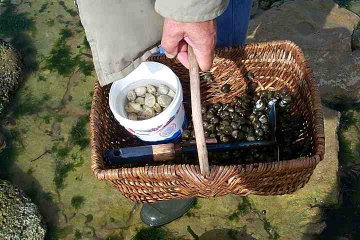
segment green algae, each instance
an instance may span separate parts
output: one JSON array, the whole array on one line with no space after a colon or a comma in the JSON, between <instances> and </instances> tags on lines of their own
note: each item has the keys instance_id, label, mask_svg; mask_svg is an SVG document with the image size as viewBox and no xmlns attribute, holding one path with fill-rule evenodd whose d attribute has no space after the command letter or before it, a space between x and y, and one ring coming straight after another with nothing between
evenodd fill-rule
<instances>
[{"instance_id":1,"label":"green algae","mask_svg":"<svg viewBox=\"0 0 360 240\"><path fill-rule=\"evenodd\" d=\"M48 192L44 192L42 195L42 198L49 202L52 202L53 201L53 197L52 193Z\"/></svg>"},{"instance_id":2,"label":"green algae","mask_svg":"<svg viewBox=\"0 0 360 240\"><path fill-rule=\"evenodd\" d=\"M48 19L46 22L46 24L50 27L54 26L55 24L55 20L53 19Z\"/></svg>"},{"instance_id":3,"label":"green algae","mask_svg":"<svg viewBox=\"0 0 360 240\"><path fill-rule=\"evenodd\" d=\"M238 221L239 219L239 217L237 213L235 212L229 216L228 219L231 221Z\"/></svg>"},{"instance_id":4,"label":"green algae","mask_svg":"<svg viewBox=\"0 0 360 240\"><path fill-rule=\"evenodd\" d=\"M94 66L92 61L88 61L80 59L78 62L79 69L85 76L89 76L92 75L92 74L94 70Z\"/></svg>"},{"instance_id":5,"label":"green algae","mask_svg":"<svg viewBox=\"0 0 360 240\"><path fill-rule=\"evenodd\" d=\"M84 159L81 157L78 158L76 154L72 154L70 158L74 161L72 162L64 162L64 160L57 159L55 163L55 175L53 181L55 185L57 190L59 190L64 189L65 185L64 182L69 173L76 170L76 168L80 167L84 164ZM66 156L69 155L67 151Z\"/></svg>"},{"instance_id":6,"label":"green algae","mask_svg":"<svg viewBox=\"0 0 360 240\"><path fill-rule=\"evenodd\" d=\"M78 210L79 209L83 206L85 202L85 198L83 196L77 195L75 196L73 196L71 200L71 205L72 205L74 209Z\"/></svg>"},{"instance_id":7,"label":"green algae","mask_svg":"<svg viewBox=\"0 0 360 240\"><path fill-rule=\"evenodd\" d=\"M57 189L62 189L65 187L64 182L65 178L68 176L69 172L74 171L75 169L75 163L64 163L60 161L56 161L55 175L53 180L55 185Z\"/></svg>"},{"instance_id":8,"label":"green algae","mask_svg":"<svg viewBox=\"0 0 360 240\"><path fill-rule=\"evenodd\" d=\"M250 213L251 209L252 211L252 206L250 201L248 197L242 197L242 201L243 202L239 203L238 208L238 213L242 216L246 215L246 214Z\"/></svg>"},{"instance_id":9,"label":"green algae","mask_svg":"<svg viewBox=\"0 0 360 240\"><path fill-rule=\"evenodd\" d=\"M70 9L66 6L64 1L60 1L58 2L60 6L62 6L65 11L71 16L73 17L77 15L77 12L71 9Z\"/></svg>"},{"instance_id":10,"label":"green algae","mask_svg":"<svg viewBox=\"0 0 360 240\"><path fill-rule=\"evenodd\" d=\"M90 45L88 41L87 40L86 36L84 36L83 41L83 45L84 45L86 49L90 49Z\"/></svg>"},{"instance_id":11,"label":"green algae","mask_svg":"<svg viewBox=\"0 0 360 240\"><path fill-rule=\"evenodd\" d=\"M72 32L68 29L62 29L60 33L60 38L59 38L50 52L50 56L46 58L45 63L45 67L50 70L53 71L57 71L59 75L66 77L70 75L74 70L77 62L77 59L74 57L72 57L70 47L66 45L66 39L70 38L72 36Z\"/></svg>"},{"instance_id":12,"label":"green algae","mask_svg":"<svg viewBox=\"0 0 360 240\"><path fill-rule=\"evenodd\" d=\"M92 214L89 214L85 216L86 220L85 219L85 224L87 224L91 222L94 218Z\"/></svg>"},{"instance_id":13,"label":"green algae","mask_svg":"<svg viewBox=\"0 0 360 240\"><path fill-rule=\"evenodd\" d=\"M70 133L71 137L70 138L72 143L79 146L82 149L86 148L89 144L89 141L86 127L88 122L89 122L89 117L87 116L81 116L77 121L75 125L76 126L73 126Z\"/></svg>"},{"instance_id":14,"label":"green algae","mask_svg":"<svg viewBox=\"0 0 360 240\"><path fill-rule=\"evenodd\" d=\"M10 0L8 0L3 3L2 3L4 8L5 6L5 10L0 16L0 36L3 37L10 37L14 36L19 33L22 32L29 30L35 30L35 26L33 21L28 18L28 14L24 13L18 13L16 9L16 5L12 4Z\"/></svg>"},{"instance_id":15,"label":"green algae","mask_svg":"<svg viewBox=\"0 0 360 240\"><path fill-rule=\"evenodd\" d=\"M49 3L47 2L43 4L42 3L40 10L39 8L39 13L43 13L46 9L47 10Z\"/></svg>"},{"instance_id":16,"label":"green algae","mask_svg":"<svg viewBox=\"0 0 360 240\"><path fill-rule=\"evenodd\" d=\"M73 73L76 67L86 76L91 76L94 70L94 66L92 61L85 60L81 58L81 54L74 56L72 54L71 49L67 44L67 40L74 35L72 31L64 27L59 33L60 37L57 41L54 46L50 52L50 56L46 58L46 63L44 68L46 68L52 71L55 71L62 76L67 77L72 73Z\"/></svg>"},{"instance_id":17,"label":"green algae","mask_svg":"<svg viewBox=\"0 0 360 240\"><path fill-rule=\"evenodd\" d=\"M76 230L74 235L74 239L78 240L81 239L82 239L82 235L80 231L77 229Z\"/></svg>"},{"instance_id":18,"label":"green algae","mask_svg":"<svg viewBox=\"0 0 360 240\"><path fill-rule=\"evenodd\" d=\"M28 176L29 175L32 175L34 172L34 170L31 166L27 171Z\"/></svg>"},{"instance_id":19,"label":"green algae","mask_svg":"<svg viewBox=\"0 0 360 240\"><path fill-rule=\"evenodd\" d=\"M70 148L66 146L60 147L59 147L55 145L52 148L52 153L56 154L56 156L60 159L65 159L63 158L67 157L71 150Z\"/></svg>"}]
</instances>

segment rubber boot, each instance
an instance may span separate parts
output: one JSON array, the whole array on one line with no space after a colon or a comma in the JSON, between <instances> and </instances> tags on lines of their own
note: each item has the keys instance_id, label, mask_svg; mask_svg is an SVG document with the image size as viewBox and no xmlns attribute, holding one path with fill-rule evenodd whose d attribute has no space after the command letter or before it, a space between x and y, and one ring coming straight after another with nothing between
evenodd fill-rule
<instances>
[{"instance_id":1,"label":"rubber boot","mask_svg":"<svg viewBox=\"0 0 360 240\"><path fill-rule=\"evenodd\" d=\"M164 201L148 204L144 204L140 212L140 216L143 222L147 225L153 227L158 227L169 223L179 218L191 209L195 202L195 198L189 198L185 199L179 199Z\"/></svg>"}]
</instances>

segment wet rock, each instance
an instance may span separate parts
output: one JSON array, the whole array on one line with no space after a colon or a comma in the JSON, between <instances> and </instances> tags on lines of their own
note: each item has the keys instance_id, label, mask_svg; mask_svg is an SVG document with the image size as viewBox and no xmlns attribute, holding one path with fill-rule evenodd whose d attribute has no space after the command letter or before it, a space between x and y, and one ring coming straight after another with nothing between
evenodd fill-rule
<instances>
[{"instance_id":1,"label":"wet rock","mask_svg":"<svg viewBox=\"0 0 360 240\"><path fill-rule=\"evenodd\" d=\"M308 224L306 231L307 234L317 234L317 235L322 233L326 227L327 226L325 222L323 221L324 222L314 223Z\"/></svg>"},{"instance_id":2,"label":"wet rock","mask_svg":"<svg viewBox=\"0 0 360 240\"><path fill-rule=\"evenodd\" d=\"M129 113L128 115L128 119L131 120L137 120L138 118L136 114L134 113Z\"/></svg>"},{"instance_id":3,"label":"wet rock","mask_svg":"<svg viewBox=\"0 0 360 240\"><path fill-rule=\"evenodd\" d=\"M140 104L143 105L145 104L145 98L141 97L139 97L135 99L135 102Z\"/></svg>"},{"instance_id":4,"label":"wet rock","mask_svg":"<svg viewBox=\"0 0 360 240\"><path fill-rule=\"evenodd\" d=\"M351 47L353 51L358 50L360 50L360 24L354 31L352 35L351 43Z\"/></svg>"},{"instance_id":5,"label":"wet rock","mask_svg":"<svg viewBox=\"0 0 360 240\"><path fill-rule=\"evenodd\" d=\"M144 96L146 92L146 87L139 87L134 90L137 96L140 97Z\"/></svg>"},{"instance_id":6,"label":"wet rock","mask_svg":"<svg viewBox=\"0 0 360 240\"><path fill-rule=\"evenodd\" d=\"M0 131L0 153L6 148L7 144L7 142L5 137Z\"/></svg>"},{"instance_id":7,"label":"wet rock","mask_svg":"<svg viewBox=\"0 0 360 240\"><path fill-rule=\"evenodd\" d=\"M156 100L155 96L149 93L146 93L145 96L145 105L149 107L153 107L155 105L156 101Z\"/></svg>"},{"instance_id":8,"label":"wet rock","mask_svg":"<svg viewBox=\"0 0 360 240\"><path fill-rule=\"evenodd\" d=\"M125 107L126 112L130 113L134 113L141 112L142 110L142 108L140 104L139 103L135 103L132 102L128 103Z\"/></svg>"},{"instance_id":9,"label":"wet rock","mask_svg":"<svg viewBox=\"0 0 360 240\"><path fill-rule=\"evenodd\" d=\"M349 3L351 4L347 4L346 8L351 11L360 16L360 1L356 0L353 0Z\"/></svg>"},{"instance_id":10,"label":"wet rock","mask_svg":"<svg viewBox=\"0 0 360 240\"><path fill-rule=\"evenodd\" d=\"M155 111L155 112L159 113L162 112L162 109L159 103L155 103L154 107L153 107Z\"/></svg>"},{"instance_id":11,"label":"wet rock","mask_svg":"<svg viewBox=\"0 0 360 240\"><path fill-rule=\"evenodd\" d=\"M147 90L147 92L151 94L155 94L156 93L156 89L152 84L151 86L150 84L146 86Z\"/></svg>"},{"instance_id":12,"label":"wet rock","mask_svg":"<svg viewBox=\"0 0 360 240\"><path fill-rule=\"evenodd\" d=\"M279 7L267 10L250 22L247 40L248 43L285 39L293 41L301 48L309 62L319 86L321 96L323 100L327 102L338 103L360 101L360 51L351 52L351 36L355 27L360 21L360 17L344 8L341 8L331 0L320 0L308 1L296 0L286 2ZM272 28L272 32L267 30Z\"/></svg>"},{"instance_id":13,"label":"wet rock","mask_svg":"<svg viewBox=\"0 0 360 240\"><path fill-rule=\"evenodd\" d=\"M175 93L174 91L170 90L169 90L167 95L171 97L172 98L174 98L176 94Z\"/></svg>"},{"instance_id":14,"label":"wet rock","mask_svg":"<svg viewBox=\"0 0 360 240\"><path fill-rule=\"evenodd\" d=\"M0 239L9 240L20 240L24 239L33 240L39 240L44 239L46 231L45 227L42 223L42 218L39 213L37 206L26 196L24 194L20 189L12 185L6 181L0 180Z\"/></svg>"},{"instance_id":15,"label":"wet rock","mask_svg":"<svg viewBox=\"0 0 360 240\"><path fill-rule=\"evenodd\" d=\"M0 39L0 114L10 100L12 96L18 88L22 80L24 67L21 58L19 54L11 45L11 44Z\"/></svg>"},{"instance_id":16,"label":"wet rock","mask_svg":"<svg viewBox=\"0 0 360 240\"><path fill-rule=\"evenodd\" d=\"M281 1L277 1L271 4L271 8L275 8L279 7L284 3Z\"/></svg>"},{"instance_id":17,"label":"wet rock","mask_svg":"<svg viewBox=\"0 0 360 240\"><path fill-rule=\"evenodd\" d=\"M169 88L167 86L163 85L159 85L158 89L158 93L164 95L168 94L169 90Z\"/></svg>"},{"instance_id":18,"label":"wet rock","mask_svg":"<svg viewBox=\"0 0 360 240\"><path fill-rule=\"evenodd\" d=\"M259 0L253 0L252 3L252 7L250 12L250 16L251 16L255 15L258 11L259 7Z\"/></svg>"},{"instance_id":19,"label":"wet rock","mask_svg":"<svg viewBox=\"0 0 360 240\"><path fill-rule=\"evenodd\" d=\"M139 114L146 119L147 119L151 118L155 116L155 112L154 109L145 105L144 104L143 111Z\"/></svg>"},{"instance_id":20,"label":"wet rock","mask_svg":"<svg viewBox=\"0 0 360 240\"><path fill-rule=\"evenodd\" d=\"M171 101L172 103L172 98L170 96L166 95L160 95L158 98L158 102L160 105L161 106L165 108L170 105Z\"/></svg>"},{"instance_id":21,"label":"wet rock","mask_svg":"<svg viewBox=\"0 0 360 240\"><path fill-rule=\"evenodd\" d=\"M135 91L129 91L127 95L128 102L129 101L134 101L136 99L136 95Z\"/></svg>"}]
</instances>

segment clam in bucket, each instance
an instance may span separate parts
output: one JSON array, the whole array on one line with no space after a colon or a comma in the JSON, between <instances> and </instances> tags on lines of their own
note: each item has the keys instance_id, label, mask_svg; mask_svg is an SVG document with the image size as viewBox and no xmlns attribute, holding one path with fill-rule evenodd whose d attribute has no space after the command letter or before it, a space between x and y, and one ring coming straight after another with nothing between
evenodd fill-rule
<instances>
[{"instance_id":1,"label":"clam in bucket","mask_svg":"<svg viewBox=\"0 0 360 240\"><path fill-rule=\"evenodd\" d=\"M182 87L178 77L176 75L170 68L160 63L154 62L143 62L132 72L124 78L117 81L112 84L109 95L109 102L110 108L116 119L125 129L143 141L150 144L166 143L175 141L180 138L185 126L185 112L183 104L183 96ZM156 87L162 84L168 86L171 90L175 92L175 96L169 106L165 108L163 112L156 116L145 120L131 120L127 118L127 114L125 110L125 106L127 102L127 93L135 88L148 85L150 84Z\"/></svg>"}]
</instances>

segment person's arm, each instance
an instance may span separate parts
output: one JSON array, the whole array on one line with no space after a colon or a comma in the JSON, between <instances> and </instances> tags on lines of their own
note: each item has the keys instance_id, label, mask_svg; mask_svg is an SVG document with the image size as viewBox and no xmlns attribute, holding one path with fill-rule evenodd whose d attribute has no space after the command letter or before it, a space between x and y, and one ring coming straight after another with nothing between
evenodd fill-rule
<instances>
[{"instance_id":1,"label":"person's arm","mask_svg":"<svg viewBox=\"0 0 360 240\"><path fill-rule=\"evenodd\" d=\"M189 68L187 49L187 45L190 44L193 48L200 67L202 71L208 71L212 65L213 59L213 54L216 42L216 24L214 19L223 13L228 6L229 0L180 0L157 0L155 4L155 10L165 18L164 22L162 39L161 44L166 53L167 57L172 58L177 57L180 62L186 67Z\"/></svg>"}]
</instances>

